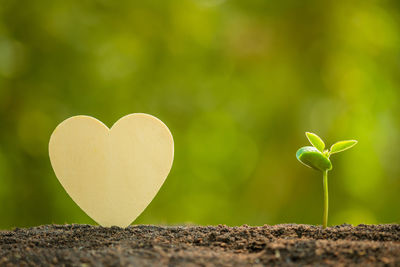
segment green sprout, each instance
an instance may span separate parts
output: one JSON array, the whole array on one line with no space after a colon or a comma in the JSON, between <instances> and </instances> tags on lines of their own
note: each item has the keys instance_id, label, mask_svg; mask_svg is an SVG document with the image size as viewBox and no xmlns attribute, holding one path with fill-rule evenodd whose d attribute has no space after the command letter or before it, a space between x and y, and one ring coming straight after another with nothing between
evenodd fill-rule
<instances>
[{"instance_id":1,"label":"green sprout","mask_svg":"<svg viewBox=\"0 0 400 267\"><path fill-rule=\"evenodd\" d=\"M323 180L324 202L323 224L323 228L327 228L328 216L328 171L332 170L332 164L330 160L330 156L335 153L338 153L346 150L356 145L358 141L354 140L339 141L331 146L330 150L325 149L325 144L321 138L314 133L306 132L306 135L308 139L313 146L306 146L299 149L296 154L297 159L303 164L309 167L322 172L323 174Z\"/></svg>"}]
</instances>

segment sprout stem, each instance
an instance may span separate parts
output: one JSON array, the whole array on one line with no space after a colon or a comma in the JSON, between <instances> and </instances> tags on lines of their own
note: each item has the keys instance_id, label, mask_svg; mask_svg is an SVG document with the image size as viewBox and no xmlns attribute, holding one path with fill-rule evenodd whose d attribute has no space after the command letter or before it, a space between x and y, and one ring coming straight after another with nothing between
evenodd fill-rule
<instances>
[{"instance_id":1,"label":"sprout stem","mask_svg":"<svg viewBox=\"0 0 400 267\"><path fill-rule=\"evenodd\" d=\"M328 219L328 182L328 172L327 170L323 172L323 182L324 200L324 204L323 221L323 228L325 228L327 227Z\"/></svg>"}]
</instances>

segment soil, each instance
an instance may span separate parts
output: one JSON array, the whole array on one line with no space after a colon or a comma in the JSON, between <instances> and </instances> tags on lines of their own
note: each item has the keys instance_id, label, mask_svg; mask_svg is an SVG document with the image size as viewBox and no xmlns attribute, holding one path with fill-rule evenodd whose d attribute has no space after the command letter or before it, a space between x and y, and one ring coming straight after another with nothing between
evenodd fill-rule
<instances>
[{"instance_id":1,"label":"soil","mask_svg":"<svg viewBox=\"0 0 400 267\"><path fill-rule=\"evenodd\" d=\"M218 226L161 226L141 225L124 228L113 227L109 228L86 225L45 225L37 227L7 231L0 231L0 266L128 266L219 266L310 265L333 265L337 266L358 265L400 266L400 224L376 225L343 225L322 229L317 226L288 224L284 225L252 227L246 225L238 227Z\"/></svg>"}]
</instances>

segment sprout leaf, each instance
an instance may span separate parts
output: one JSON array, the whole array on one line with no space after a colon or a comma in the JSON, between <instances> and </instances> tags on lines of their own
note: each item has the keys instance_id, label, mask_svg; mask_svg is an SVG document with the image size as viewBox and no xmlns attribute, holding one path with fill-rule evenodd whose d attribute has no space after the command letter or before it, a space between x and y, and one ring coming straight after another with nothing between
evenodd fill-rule
<instances>
[{"instance_id":1,"label":"sprout leaf","mask_svg":"<svg viewBox=\"0 0 400 267\"><path fill-rule=\"evenodd\" d=\"M330 154L332 154L344 151L352 147L358 143L358 141L354 140L347 140L345 141L340 141L332 145L330 150Z\"/></svg>"},{"instance_id":2,"label":"sprout leaf","mask_svg":"<svg viewBox=\"0 0 400 267\"><path fill-rule=\"evenodd\" d=\"M323 152L324 148L325 148L325 144L321 138L317 135L313 133L307 132L306 131L306 135L311 144L321 152Z\"/></svg>"},{"instance_id":3,"label":"sprout leaf","mask_svg":"<svg viewBox=\"0 0 400 267\"><path fill-rule=\"evenodd\" d=\"M296 154L297 159L302 163L307 166L320 171L324 172L332 169L332 165L330 160L322 153L314 147L310 146L306 146L299 149Z\"/></svg>"}]
</instances>

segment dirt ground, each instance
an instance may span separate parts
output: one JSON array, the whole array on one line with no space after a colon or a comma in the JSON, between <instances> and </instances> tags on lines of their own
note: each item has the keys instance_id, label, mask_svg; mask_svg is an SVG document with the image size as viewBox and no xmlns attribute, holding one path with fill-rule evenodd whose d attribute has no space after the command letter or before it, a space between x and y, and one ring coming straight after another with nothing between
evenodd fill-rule
<instances>
[{"instance_id":1,"label":"dirt ground","mask_svg":"<svg viewBox=\"0 0 400 267\"><path fill-rule=\"evenodd\" d=\"M214 226L160 226L142 225L132 226L124 229L116 227L107 228L87 225L46 225L24 229L17 228L10 231L0 231L0 266L109 266L253 266L276 265L283 266L300 265L333 265L338 266L357 265L400 266L400 224L389 225L360 225L355 227L348 225L331 227L324 230L317 226L303 225L284 225L252 227L244 225L240 227Z\"/></svg>"}]
</instances>

